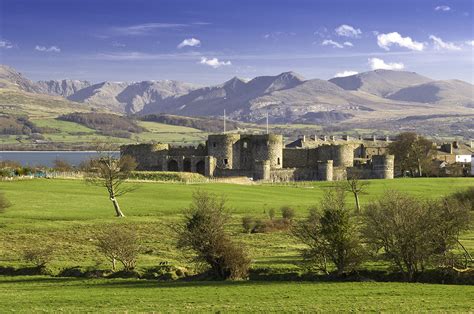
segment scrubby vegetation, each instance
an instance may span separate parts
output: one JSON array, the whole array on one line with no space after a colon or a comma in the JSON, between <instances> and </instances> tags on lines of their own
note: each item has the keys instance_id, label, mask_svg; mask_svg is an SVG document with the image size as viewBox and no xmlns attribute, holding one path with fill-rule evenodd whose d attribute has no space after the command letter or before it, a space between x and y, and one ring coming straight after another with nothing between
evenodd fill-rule
<instances>
[{"instance_id":1,"label":"scrubby vegetation","mask_svg":"<svg viewBox=\"0 0 474 314\"><path fill-rule=\"evenodd\" d=\"M172 125L188 127L198 129L203 131L212 133L215 132L222 132L222 120L215 119L206 117L188 117L165 114L150 114L139 118L143 121L150 121L162 123ZM239 129L240 124L238 122L230 121L226 121L227 128L230 130L234 130Z\"/></svg>"},{"instance_id":2,"label":"scrubby vegetation","mask_svg":"<svg viewBox=\"0 0 474 314\"><path fill-rule=\"evenodd\" d=\"M250 261L245 250L242 245L233 241L225 231L225 227L230 218L225 198L199 190L193 194L193 201L191 205L185 212L184 222L175 229L178 239L177 247L186 251L191 251L193 254L192 260L198 264L204 264L208 270L211 276L221 279L243 279L247 278L250 265Z\"/></svg>"},{"instance_id":3,"label":"scrubby vegetation","mask_svg":"<svg viewBox=\"0 0 474 314\"><path fill-rule=\"evenodd\" d=\"M77 123L98 131L103 135L118 137L129 138L131 137L131 133L139 133L144 131L144 129L136 124L135 121L127 117L112 114L100 113L77 113L66 114L58 117L59 120L73 122Z\"/></svg>"},{"instance_id":4,"label":"scrubby vegetation","mask_svg":"<svg viewBox=\"0 0 474 314\"><path fill-rule=\"evenodd\" d=\"M31 136L34 138L40 138L42 133L48 132L53 133L57 131L53 128L47 127L39 127L29 120L29 118L25 116L18 116L2 114L0 116L0 135L24 135Z\"/></svg>"},{"instance_id":5,"label":"scrubby vegetation","mask_svg":"<svg viewBox=\"0 0 474 314\"><path fill-rule=\"evenodd\" d=\"M166 182L201 183L207 182L209 180L204 176L197 173L176 172L152 171L132 171L130 174L130 179L137 180L144 180L151 181Z\"/></svg>"}]
</instances>

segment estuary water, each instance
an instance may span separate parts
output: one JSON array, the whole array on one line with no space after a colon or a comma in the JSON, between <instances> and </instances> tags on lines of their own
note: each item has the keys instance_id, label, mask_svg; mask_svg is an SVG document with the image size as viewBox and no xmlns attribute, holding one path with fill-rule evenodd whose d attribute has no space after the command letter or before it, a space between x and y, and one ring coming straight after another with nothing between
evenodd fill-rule
<instances>
[{"instance_id":1,"label":"estuary water","mask_svg":"<svg viewBox=\"0 0 474 314\"><path fill-rule=\"evenodd\" d=\"M18 162L25 166L38 166L38 165L50 167L54 166L54 161L58 159L63 160L74 166L78 166L81 162L86 161L97 156L97 152L93 151L0 151L0 160L4 161L5 160L17 161ZM112 154L118 157L121 154L118 152L112 152Z\"/></svg>"}]
</instances>

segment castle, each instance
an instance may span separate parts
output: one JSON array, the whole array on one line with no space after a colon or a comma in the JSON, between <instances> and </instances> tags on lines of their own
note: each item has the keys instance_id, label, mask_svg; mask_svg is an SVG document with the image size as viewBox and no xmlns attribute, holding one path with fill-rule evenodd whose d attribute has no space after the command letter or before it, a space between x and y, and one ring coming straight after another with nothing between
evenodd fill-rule
<instances>
[{"instance_id":1,"label":"castle","mask_svg":"<svg viewBox=\"0 0 474 314\"><path fill-rule=\"evenodd\" d=\"M276 182L285 181L316 180L327 181L342 180L355 171L361 179L392 179L394 175L394 156L385 154L385 152L365 146L362 142L351 141L341 142L322 140L315 137L307 141L303 138L285 146L281 135L271 134L241 134L231 133L224 134L209 135L205 145L200 145L196 147L178 147L167 144L146 144L126 145L121 148L121 155L131 155L137 162L138 170L161 171L176 171L200 173L208 177L229 177L244 176L259 180Z\"/></svg>"}]
</instances>

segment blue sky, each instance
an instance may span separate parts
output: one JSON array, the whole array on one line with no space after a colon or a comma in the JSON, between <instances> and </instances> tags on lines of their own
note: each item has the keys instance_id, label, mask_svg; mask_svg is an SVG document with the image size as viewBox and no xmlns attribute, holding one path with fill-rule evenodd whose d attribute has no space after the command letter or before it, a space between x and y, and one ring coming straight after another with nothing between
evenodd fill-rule
<instances>
[{"instance_id":1,"label":"blue sky","mask_svg":"<svg viewBox=\"0 0 474 314\"><path fill-rule=\"evenodd\" d=\"M286 71L295 71L307 78L329 79L334 76L367 71L378 68L399 69L416 72L438 79L458 78L474 83L474 51L473 0L467 0L255 0L109 0L0 0L0 62L14 67L34 80L68 78L89 80L95 82L106 80L125 81L172 79L208 85L220 83L234 76L249 78L261 75L274 75Z\"/></svg>"}]
</instances>

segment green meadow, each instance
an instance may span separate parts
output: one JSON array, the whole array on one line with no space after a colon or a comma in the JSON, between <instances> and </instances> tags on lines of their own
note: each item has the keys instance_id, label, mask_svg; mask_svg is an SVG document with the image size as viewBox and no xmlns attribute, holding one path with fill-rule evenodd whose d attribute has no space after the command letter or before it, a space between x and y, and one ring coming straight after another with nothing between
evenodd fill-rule
<instances>
[{"instance_id":1,"label":"green meadow","mask_svg":"<svg viewBox=\"0 0 474 314\"><path fill-rule=\"evenodd\" d=\"M175 247L175 241L170 226L181 219L182 210L188 206L193 192L200 189L226 196L232 217L228 230L235 240L243 242L252 257L252 269L264 269L276 273L301 272L299 252L301 245L287 233L246 234L242 232L241 218L247 215L257 218L266 218L271 207L277 210L286 205L296 208L296 219L306 217L309 207L317 205L325 190L335 184L330 182L318 182L282 185L263 184L247 185L216 183L193 184L145 182L129 183L137 186L137 190L119 199L126 218L115 219L113 208L104 189L87 185L82 180L48 179L32 179L0 183L0 189L13 204L0 218L0 266L28 266L21 258L22 250L33 245L47 245L54 248L54 255L49 267L54 274L63 268L77 266L107 269L109 265L96 250L93 240L95 232L107 224L128 224L134 226L144 245L138 259L138 269L154 266L164 261L178 266L191 267L188 262ZM147 280L127 279L80 279L31 276L27 277L0 277L0 312L16 309L21 312L33 311L165 311L189 310L206 311L276 310L301 311L474 311L474 287L419 284L381 283L262 282L258 281L234 282L174 282L166 283ZM362 205L395 189L426 198L440 197L474 185L473 178L425 178L417 179L371 180L366 196L361 196ZM460 237L470 252L474 252L474 229ZM363 267L374 269L387 268L386 264L372 262ZM348 195L347 202L352 204L353 200Z\"/></svg>"}]
</instances>

